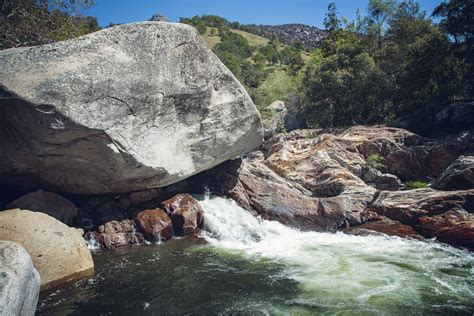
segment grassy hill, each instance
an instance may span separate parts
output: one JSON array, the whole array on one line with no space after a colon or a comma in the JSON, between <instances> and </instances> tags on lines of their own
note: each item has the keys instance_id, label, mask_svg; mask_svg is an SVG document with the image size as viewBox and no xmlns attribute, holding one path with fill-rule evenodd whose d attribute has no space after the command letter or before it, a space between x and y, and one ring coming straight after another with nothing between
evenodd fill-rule
<instances>
[{"instance_id":1,"label":"grassy hill","mask_svg":"<svg viewBox=\"0 0 474 316\"><path fill-rule=\"evenodd\" d=\"M263 46L267 45L270 41L269 39L250 33L240 30L234 29L229 30L234 33L238 34L244 37L249 43L253 47ZM211 27L206 27L206 33L202 35L206 43L211 50L219 43L221 42L221 38L218 34L217 28ZM310 58L310 54L306 52L300 51L302 57L306 62ZM287 45L281 43L277 43L277 46L280 51L284 49ZM211 30L214 30L212 35Z\"/></svg>"}]
</instances>

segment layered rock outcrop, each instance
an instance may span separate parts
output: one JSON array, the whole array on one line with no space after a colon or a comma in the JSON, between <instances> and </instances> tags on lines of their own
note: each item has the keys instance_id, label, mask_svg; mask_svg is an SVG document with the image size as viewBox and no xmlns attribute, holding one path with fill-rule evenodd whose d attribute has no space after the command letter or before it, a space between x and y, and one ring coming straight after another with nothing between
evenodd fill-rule
<instances>
[{"instance_id":1,"label":"layered rock outcrop","mask_svg":"<svg viewBox=\"0 0 474 316\"><path fill-rule=\"evenodd\" d=\"M254 152L244 159L227 162L190 180L192 187L204 182L219 194L227 195L249 210L264 217L302 228L316 230L335 230L363 224L359 230L368 229L399 236L415 236L419 234L429 238L444 235L440 240L458 246L472 248L471 239L474 222L469 214L474 212L473 196L474 189L448 192L430 189L398 191L402 186L398 177L408 180L416 179L425 180L432 176L436 177L460 155L471 150L474 144L474 139L470 133L463 133L453 137L436 141L420 137L405 130L385 127L356 126L346 129L320 130L299 130L286 134L278 134L263 145L263 152ZM383 172L371 170L369 159L373 155L379 156L382 162L380 168ZM444 216L455 210L462 213L462 217Z\"/></svg>"},{"instance_id":2,"label":"layered rock outcrop","mask_svg":"<svg viewBox=\"0 0 474 316\"><path fill-rule=\"evenodd\" d=\"M440 174L437 178L431 187L441 190L461 190L465 189L474 188L474 156L469 156L461 156L449 165L449 167Z\"/></svg>"},{"instance_id":3,"label":"layered rock outcrop","mask_svg":"<svg viewBox=\"0 0 474 316\"><path fill-rule=\"evenodd\" d=\"M197 32L188 25L162 22L145 22L117 26L71 40L42 46L4 50L0 52L0 177L3 184L29 188L42 188L57 192L83 194L97 194L129 192L165 186L210 168L259 146L263 137L260 116L245 89L232 74L207 47Z\"/></svg>"},{"instance_id":4,"label":"layered rock outcrop","mask_svg":"<svg viewBox=\"0 0 474 316\"><path fill-rule=\"evenodd\" d=\"M13 242L0 240L0 315L12 315L31 316L35 314L40 288L40 276L34 267L30 256L26 250L19 244Z\"/></svg>"},{"instance_id":5,"label":"layered rock outcrop","mask_svg":"<svg viewBox=\"0 0 474 316\"><path fill-rule=\"evenodd\" d=\"M83 234L82 230L69 227L50 216L43 213L17 209L13 209L0 212L0 240L6 240L15 242L23 246L30 255L34 265L41 277L41 286L43 290L61 283L72 281L88 276L94 273L94 264L90 253L83 238Z\"/></svg>"}]
</instances>

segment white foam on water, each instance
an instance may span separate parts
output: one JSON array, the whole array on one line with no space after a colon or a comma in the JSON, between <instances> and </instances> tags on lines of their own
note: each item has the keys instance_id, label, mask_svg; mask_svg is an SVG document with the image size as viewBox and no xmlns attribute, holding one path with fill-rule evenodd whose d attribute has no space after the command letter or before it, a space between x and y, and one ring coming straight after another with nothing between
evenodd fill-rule
<instances>
[{"instance_id":1,"label":"white foam on water","mask_svg":"<svg viewBox=\"0 0 474 316\"><path fill-rule=\"evenodd\" d=\"M297 281L302 293L290 303L343 308L355 305L368 308L381 305L410 305L417 306L428 300L432 304L458 304L472 307L474 299L474 257L472 253L460 250L432 241L421 241L397 237L381 236L355 236L342 233L329 233L305 232L287 227L275 221L263 220L254 216L229 199L208 196L199 202L205 211L205 219L203 235L209 243L218 248L241 253L250 258L263 258L285 265L284 276Z\"/></svg>"}]
</instances>

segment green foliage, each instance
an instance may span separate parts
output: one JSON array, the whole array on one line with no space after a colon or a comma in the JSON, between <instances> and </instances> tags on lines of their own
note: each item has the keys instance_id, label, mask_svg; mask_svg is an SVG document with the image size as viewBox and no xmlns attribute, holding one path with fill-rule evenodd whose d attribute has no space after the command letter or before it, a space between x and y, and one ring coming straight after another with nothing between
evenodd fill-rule
<instances>
[{"instance_id":1,"label":"green foliage","mask_svg":"<svg viewBox=\"0 0 474 316\"><path fill-rule=\"evenodd\" d=\"M279 133L287 134L288 132L288 131L285 125L285 124L283 117L278 123L278 129Z\"/></svg>"},{"instance_id":2,"label":"green foliage","mask_svg":"<svg viewBox=\"0 0 474 316\"><path fill-rule=\"evenodd\" d=\"M243 80L246 86L253 88L257 88L265 79L267 75L259 65L252 64L248 62L244 62L242 65L241 77Z\"/></svg>"},{"instance_id":3,"label":"green foliage","mask_svg":"<svg viewBox=\"0 0 474 316\"><path fill-rule=\"evenodd\" d=\"M279 53L276 44L273 42L271 42L264 46L259 49L259 53L265 58L267 62L273 65L279 62L280 58L280 54Z\"/></svg>"},{"instance_id":4,"label":"green foliage","mask_svg":"<svg viewBox=\"0 0 474 316\"><path fill-rule=\"evenodd\" d=\"M254 90L252 94L254 101L259 108L263 108L278 100L287 100L287 98L293 94L297 93L299 88L301 79L299 76L293 77L284 72L280 70L276 70L268 76L268 77L258 88Z\"/></svg>"},{"instance_id":5,"label":"green foliage","mask_svg":"<svg viewBox=\"0 0 474 316\"><path fill-rule=\"evenodd\" d=\"M370 0L367 17L363 18L359 16L354 23L338 17L335 5L331 3L325 22L328 35L321 47L312 53L300 90L304 96L303 109L307 122L313 127L326 127L358 124L393 123L402 123L417 132L426 133L430 130L436 114L446 106L456 101L473 99L474 75L473 26L464 22L472 16L473 6L464 1L452 0L436 8L435 15L445 18L441 21L441 29L426 17L416 1L408 0L397 2L390 0ZM448 34L443 33L444 28ZM450 37L456 40L450 41Z\"/></svg>"},{"instance_id":6,"label":"green foliage","mask_svg":"<svg viewBox=\"0 0 474 316\"><path fill-rule=\"evenodd\" d=\"M269 120L273 118L276 114L276 109L273 108L265 107L260 112L261 115L263 120Z\"/></svg>"},{"instance_id":7,"label":"green foliage","mask_svg":"<svg viewBox=\"0 0 474 316\"><path fill-rule=\"evenodd\" d=\"M300 40L295 40L292 45L292 47L296 50L302 51L305 50L304 43Z\"/></svg>"},{"instance_id":8,"label":"green foliage","mask_svg":"<svg viewBox=\"0 0 474 316\"><path fill-rule=\"evenodd\" d=\"M380 170L384 168L385 167L382 162L383 162L383 157L377 154L371 154L366 160L366 162L367 166Z\"/></svg>"},{"instance_id":9,"label":"green foliage","mask_svg":"<svg viewBox=\"0 0 474 316\"><path fill-rule=\"evenodd\" d=\"M218 57L220 53L225 52L233 54L238 56L243 59L249 58L253 54L253 49L248 42L242 35L231 32L227 32L221 36L221 42L215 46L214 50Z\"/></svg>"},{"instance_id":10,"label":"green foliage","mask_svg":"<svg viewBox=\"0 0 474 316\"><path fill-rule=\"evenodd\" d=\"M207 30L206 25L203 21L203 19L199 16L195 16L191 18L180 18L180 23L183 23L188 24L196 28L196 29L201 35L205 34Z\"/></svg>"},{"instance_id":11,"label":"green foliage","mask_svg":"<svg viewBox=\"0 0 474 316\"><path fill-rule=\"evenodd\" d=\"M294 49L293 47L287 46L280 53L280 55L281 63L287 66L287 70L291 75L295 75L303 68L305 64L303 59L299 51Z\"/></svg>"},{"instance_id":12,"label":"green foliage","mask_svg":"<svg viewBox=\"0 0 474 316\"><path fill-rule=\"evenodd\" d=\"M405 190L410 190L424 188L428 188L429 186L429 185L426 181L418 180L413 180L405 183Z\"/></svg>"},{"instance_id":13,"label":"green foliage","mask_svg":"<svg viewBox=\"0 0 474 316\"><path fill-rule=\"evenodd\" d=\"M95 3L89 0L77 0L73 1L57 0L42 1L30 0L3 0L0 5L0 49L15 47L39 45L67 39L83 35L100 29L98 24L96 18L83 15L83 12Z\"/></svg>"}]
</instances>

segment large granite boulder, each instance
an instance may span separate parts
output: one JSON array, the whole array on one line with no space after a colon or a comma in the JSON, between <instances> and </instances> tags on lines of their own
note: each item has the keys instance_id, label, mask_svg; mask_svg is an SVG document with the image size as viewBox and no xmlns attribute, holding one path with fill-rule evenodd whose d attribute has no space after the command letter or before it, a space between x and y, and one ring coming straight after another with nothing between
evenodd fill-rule
<instances>
[{"instance_id":1,"label":"large granite boulder","mask_svg":"<svg viewBox=\"0 0 474 316\"><path fill-rule=\"evenodd\" d=\"M43 213L17 209L13 209L0 212L0 240L6 240L18 243L24 247L30 255L34 265L41 277L41 284L42 290L62 283L72 281L89 276L94 273L94 265L90 252L85 243L82 230L69 227L52 217Z\"/></svg>"},{"instance_id":2,"label":"large granite boulder","mask_svg":"<svg viewBox=\"0 0 474 316\"><path fill-rule=\"evenodd\" d=\"M162 22L144 22L117 26L71 40L35 47L9 49L0 51L0 180L8 185L49 189L56 192L86 194L121 193L166 186L240 155L259 146L263 138L260 116L247 92L234 76L207 47L195 29L188 25Z\"/></svg>"},{"instance_id":3,"label":"large granite boulder","mask_svg":"<svg viewBox=\"0 0 474 316\"><path fill-rule=\"evenodd\" d=\"M474 156L461 156L450 164L448 168L443 171L437 178L431 187L441 190L455 190L470 189L474 188Z\"/></svg>"},{"instance_id":4,"label":"large granite boulder","mask_svg":"<svg viewBox=\"0 0 474 316\"><path fill-rule=\"evenodd\" d=\"M31 211L42 212L54 217L69 226L73 226L75 218L78 214L78 209L72 202L58 194L41 190L36 190L25 195L8 204L6 208L11 209L17 208L30 210Z\"/></svg>"},{"instance_id":5,"label":"large granite boulder","mask_svg":"<svg viewBox=\"0 0 474 316\"><path fill-rule=\"evenodd\" d=\"M35 314L40 288L40 276L34 267L30 256L26 250L20 245L16 243L8 241L0 241L0 315L12 315L31 316Z\"/></svg>"}]
</instances>

